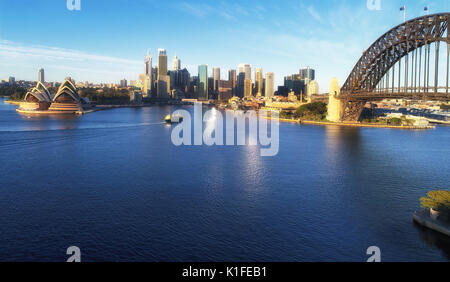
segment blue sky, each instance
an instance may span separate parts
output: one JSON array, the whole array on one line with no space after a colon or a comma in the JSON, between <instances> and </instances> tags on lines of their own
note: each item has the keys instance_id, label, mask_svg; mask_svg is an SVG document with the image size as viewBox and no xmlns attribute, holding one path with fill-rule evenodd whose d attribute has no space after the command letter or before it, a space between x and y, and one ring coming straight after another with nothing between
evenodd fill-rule
<instances>
[{"instance_id":1,"label":"blue sky","mask_svg":"<svg viewBox=\"0 0 450 282\"><path fill-rule=\"evenodd\" d=\"M174 53L181 59L182 67L187 67L192 75L197 75L197 65L208 64L210 73L215 65L221 67L221 77L227 77L227 69L236 69L239 63L249 63L254 67L262 67L264 72L274 72L276 84L282 84L284 75L297 73L299 68L310 66L315 69L321 92L326 92L331 78L336 76L342 84L363 51L382 34L403 21L403 14L398 9L404 4L407 8L407 19L424 15L423 6L428 5L431 13L450 12L450 0L380 0L381 10L371 10L367 8L367 0L330 0L326 1L312 0L164 0L81 0L81 11L69 11L66 7L66 0L0 0L0 80L12 75L18 79L37 80L37 68L44 67L47 81L59 81L69 75L78 81L105 82L119 82L120 78L135 79L144 71L144 58L148 49L152 53L154 66L157 61L157 48L167 49L170 70Z\"/></svg>"}]
</instances>

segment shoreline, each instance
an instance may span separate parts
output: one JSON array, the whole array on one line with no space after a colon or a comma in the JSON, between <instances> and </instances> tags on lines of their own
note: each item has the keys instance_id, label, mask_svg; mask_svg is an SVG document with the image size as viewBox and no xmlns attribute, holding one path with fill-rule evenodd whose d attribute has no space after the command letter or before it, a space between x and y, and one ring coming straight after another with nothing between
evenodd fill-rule
<instances>
[{"instance_id":1,"label":"shoreline","mask_svg":"<svg viewBox=\"0 0 450 282\"><path fill-rule=\"evenodd\" d=\"M408 126L400 125L401 126L382 124L373 124L357 122L352 123L348 122L339 123L335 122L325 121L314 121L297 119L293 119L279 118L279 121L284 122L304 124L313 125L319 125L323 126L330 125L352 127L380 128L400 129L421 130L432 129L436 128L432 124L425 127L412 126ZM17 113L30 114L44 115L61 114L80 114L80 115L92 113L100 111L121 108L135 108L150 107L156 104L138 104L134 105L130 104L128 105L97 105L91 109L76 112L72 113L63 112L35 111L27 111L16 109ZM15 105L19 105L21 101L13 101L5 100L4 103ZM266 117L266 119L271 119L271 117Z\"/></svg>"},{"instance_id":2,"label":"shoreline","mask_svg":"<svg viewBox=\"0 0 450 282\"><path fill-rule=\"evenodd\" d=\"M420 211L416 211L413 215L413 221L423 226L428 228L445 235L450 236L450 225L438 219L439 220L433 220L429 215L429 211L425 210L418 210Z\"/></svg>"},{"instance_id":3,"label":"shoreline","mask_svg":"<svg viewBox=\"0 0 450 282\"><path fill-rule=\"evenodd\" d=\"M400 126L388 125L378 124L358 123L360 122L353 123L349 123L347 122L341 123L326 121L314 121L295 119L291 119L279 118L279 121L284 122L297 123L301 124L316 125L326 126L327 125L344 126L351 127L359 127L376 128L380 128L403 129L411 129L418 130L416 129L424 130L429 129L433 129L436 127L430 125L425 127L409 126ZM267 117L268 120L272 119L269 117Z\"/></svg>"}]
</instances>

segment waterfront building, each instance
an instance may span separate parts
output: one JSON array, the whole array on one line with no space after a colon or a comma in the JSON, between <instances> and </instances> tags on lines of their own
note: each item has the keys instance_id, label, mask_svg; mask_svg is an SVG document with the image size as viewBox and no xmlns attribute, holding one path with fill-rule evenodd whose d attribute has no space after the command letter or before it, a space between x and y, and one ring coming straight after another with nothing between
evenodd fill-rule
<instances>
[{"instance_id":1,"label":"waterfront building","mask_svg":"<svg viewBox=\"0 0 450 282\"><path fill-rule=\"evenodd\" d=\"M232 98L233 94L233 87L232 81L228 80L220 80L218 84L219 84L218 93L218 100L222 101L226 101L231 98Z\"/></svg>"},{"instance_id":2,"label":"waterfront building","mask_svg":"<svg viewBox=\"0 0 450 282\"><path fill-rule=\"evenodd\" d=\"M245 79L244 86L244 97L248 97L252 96L252 83L251 79Z\"/></svg>"},{"instance_id":3,"label":"waterfront building","mask_svg":"<svg viewBox=\"0 0 450 282\"><path fill-rule=\"evenodd\" d=\"M262 68L256 68L255 71L255 82L256 96L261 96L262 94L263 83L263 79Z\"/></svg>"},{"instance_id":4,"label":"waterfront building","mask_svg":"<svg viewBox=\"0 0 450 282\"><path fill-rule=\"evenodd\" d=\"M310 66L305 67L307 68L300 69L299 73L302 80L303 79L305 81L305 85L309 84L309 82L315 79L315 70L310 68Z\"/></svg>"},{"instance_id":5,"label":"waterfront building","mask_svg":"<svg viewBox=\"0 0 450 282\"><path fill-rule=\"evenodd\" d=\"M199 65L198 68L198 85L197 87L198 99L206 100L209 98L208 93L208 66L206 65Z\"/></svg>"},{"instance_id":6,"label":"waterfront building","mask_svg":"<svg viewBox=\"0 0 450 282\"><path fill-rule=\"evenodd\" d=\"M173 61L173 70L175 71L179 71L181 67L181 62L179 58L178 60L178 58L175 54Z\"/></svg>"},{"instance_id":7,"label":"waterfront building","mask_svg":"<svg viewBox=\"0 0 450 282\"><path fill-rule=\"evenodd\" d=\"M306 93L308 98L312 97L311 96L311 95L315 95L319 94L319 86L316 80L312 80L307 86L307 93Z\"/></svg>"},{"instance_id":8,"label":"waterfront building","mask_svg":"<svg viewBox=\"0 0 450 282\"><path fill-rule=\"evenodd\" d=\"M213 70L213 84L214 82L213 89L215 91L217 91L219 87L220 75L220 68L218 67L214 67Z\"/></svg>"},{"instance_id":9,"label":"waterfront building","mask_svg":"<svg viewBox=\"0 0 450 282\"><path fill-rule=\"evenodd\" d=\"M127 86L127 80L126 79L122 79L121 81L120 79L120 87L122 88L126 88Z\"/></svg>"},{"instance_id":10,"label":"waterfront building","mask_svg":"<svg viewBox=\"0 0 450 282\"><path fill-rule=\"evenodd\" d=\"M142 92L137 90L131 89L129 93L130 99L130 103L133 104L141 104L142 102Z\"/></svg>"},{"instance_id":11,"label":"waterfront building","mask_svg":"<svg viewBox=\"0 0 450 282\"><path fill-rule=\"evenodd\" d=\"M157 84L157 98L162 99L169 99L170 97L170 76L168 75L159 75L159 78Z\"/></svg>"},{"instance_id":12,"label":"waterfront building","mask_svg":"<svg viewBox=\"0 0 450 282\"><path fill-rule=\"evenodd\" d=\"M40 68L38 72L38 81L42 83L45 83L44 70L43 68Z\"/></svg>"},{"instance_id":13,"label":"waterfront building","mask_svg":"<svg viewBox=\"0 0 450 282\"><path fill-rule=\"evenodd\" d=\"M28 111L39 110L47 110L50 105L52 100L50 92L47 89L42 82L38 81L36 86L26 93L22 101L20 102L19 107L20 110Z\"/></svg>"},{"instance_id":14,"label":"waterfront building","mask_svg":"<svg viewBox=\"0 0 450 282\"><path fill-rule=\"evenodd\" d=\"M274 73L272 72L267 72L265 76L265 97L268 98L269 98L273 97L274 91Z\"/></svg>"}]
</instances>

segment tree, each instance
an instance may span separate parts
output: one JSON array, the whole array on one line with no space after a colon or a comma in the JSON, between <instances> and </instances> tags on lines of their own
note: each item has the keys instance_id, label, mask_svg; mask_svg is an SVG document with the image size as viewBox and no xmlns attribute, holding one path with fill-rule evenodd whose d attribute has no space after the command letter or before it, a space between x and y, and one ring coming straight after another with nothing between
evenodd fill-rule
<instances>
[{"instance_id":1,"label":"tree","mask_svg":"<svg viewBox=\"0 0 450 282\"><path fill-rule=\"evenodd\" d=\"M311 103L305 104L297 108L296 112L294 114L296 118L300 118L312 120L322 120L325 118L327 111L327 107L325 103L321 102L315 102Z\"/></svg>"},{"instance_id":2,"label":"tree","mask_svg":"<svg viewBox=\"0 0 450 282\"><path fill-rule=\"evenodd\" d=\"M440 213L439 217L444 220L449 221L450 219L450 191L440 190L438 191L430 191L427 193L427 197L421 197L420 199L422 208L430 208L435 210L439 212Z\"/></svg>"}]
</instances>

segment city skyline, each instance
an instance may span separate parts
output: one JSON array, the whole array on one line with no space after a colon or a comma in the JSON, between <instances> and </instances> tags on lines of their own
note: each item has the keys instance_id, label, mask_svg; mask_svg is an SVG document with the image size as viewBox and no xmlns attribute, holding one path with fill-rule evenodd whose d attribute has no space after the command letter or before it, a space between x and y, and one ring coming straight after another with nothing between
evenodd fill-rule
<instances>
[{"instance_id":1,"label":"city skyline","mask_svg":"<svg viewBox=\"0 0 450 282\"><path fill-rule=\"evenodd\" d=\"M398 7L407 5L407 19L422 15L424 5L429 5L429 14L448 10L450 4L444 1L409 3L405 1L381 1L382 12L368 9L367 1L326 1L318 3L284 1L264 4L254 1L243 3L222 2L213 8L207 1L167 3L156 1L137 1L125 7L122 3L94 3L82 1L82 11L67 11L64 0L57 4L53 1L30 2L22 15L17 14L23 4L12 1L3 1L1 11L11 11L0 16L0 78L13 76L17 79L34 80L36 76L36 69L45 68L47 81L61 81L68 74L80 81L116 83L122 79L135 80L142 72L142 57L150 50L154 57L160 47L169 51L166 57L173 58L175 54L182 60L182 68L186 67L192 75L196 73L198 66L203 64L220 67L220 77L227 77L228 70L237 68L240 63L247 62L252 65L252 73L256 67L275 73L275 88L283 83L283 77L310 65L320 74L317 79L320 89L326 89L332 77L336 76L341 84L353 67L355 62L363 50L382 33L403 21L403 16ZM148 28L148 24L137 19L143 10L170 10L177 18L171 22L156 14L154 19L148 19L148 23L159 20L159 28ZM32 12L52 16L56 20L64 18L60 26L56 26L50 21L37 26L29 20ZM123 16L128 25L113 22L115 16ZM184 33L175 29L187 22L191 23ZM132 17L126 16L126 10L138 13ZM97 21L107 21L100 26L96 28ZM46 30L45 39L38 30ZM92 13L100 13L98 17L92 17ZM147 36L138 35L143 30ZM338 12L346 17L337 17ZM198 34L188 30L199 30ZM217 18L217 23L213 23L213 18Z\"/></svg>"}]
</instances>

